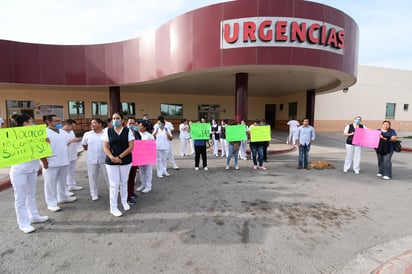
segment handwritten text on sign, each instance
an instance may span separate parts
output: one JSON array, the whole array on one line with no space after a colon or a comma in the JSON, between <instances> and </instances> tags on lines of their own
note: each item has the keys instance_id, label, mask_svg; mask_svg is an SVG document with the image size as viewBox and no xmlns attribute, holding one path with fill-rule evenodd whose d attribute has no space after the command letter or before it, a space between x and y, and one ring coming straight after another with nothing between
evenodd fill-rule
<instances>
[{"instance_id":1,"label":"handwritten text on sign","mask_svg":"<svg viewBox=\"0 0 412 274\"><path fill-rule=\"evenodd\" d=\"M251 142L257 142L266 141L270 141L271 139L271 133L270 126L268 125L266 126L254 126L250 128Z\"/></svg>"},{"instance_id":2,"label":"handwritten text on sign","mask_svg":"<svg viewBox=\"0 0 412 274\"><path fill-rule=\"evenodd\" d=\"M37 125L35 126L28 126L16 127L0 129L0 167L5 167L42 158L47 157L52 155L50 146L46 139L47 137L45 125Z\"/></svg>"},{"instance_id":3,"label":"handwritten text on sign","mask_svg":"<svg viewBox=\"0 0 412 274\"><path fill-rule=\"evenodd\" d=\"M190 135L191 139L196 140L209 140L210 138L210 123L192 123L190 126Z\"/></svg>"},{"instance_id":4,"label":"handwritten text on sign","mask_svg":"<svg viewBox=\"0 0 412 274\"><path fill-rule=\"evenodd\" d=\"M156 162L156 141L154 140L135 140L134 143L134 147L132 151L132 166L137 166L155 164Z\"/></svg>"}]
</instances>

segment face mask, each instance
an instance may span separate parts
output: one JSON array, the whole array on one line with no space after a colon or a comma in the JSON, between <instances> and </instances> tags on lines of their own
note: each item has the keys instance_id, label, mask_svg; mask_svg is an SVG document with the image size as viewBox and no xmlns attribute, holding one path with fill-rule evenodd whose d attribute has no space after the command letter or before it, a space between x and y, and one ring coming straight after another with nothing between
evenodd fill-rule
<instances>
[{"instance_id":1,"label":"face mask","mask_svg":"<svg viewBox=\"0 0 412 274\"><path fill-rule=\"evenodd\" d=\"M361 121L359 120L354 120L355 124L359 125Z\"/></svg>"},{"instance_id":2,"label":"face mask","mask_svg":"<svg viewBox=\"0 0 412 274\"><path fill-rule=\"evenodd\" d=\"M127 127L130 129L136 131L138 130L137 126L131 125Z\"/></svg>"},{"instance_id":3,"label":"face mask","mask_svg":"<svg viewBox=\"0 0 412 274\"><path fill-rule=\"evenodd\" d=\"M116 127L120 127L121 125L121 121L119 120L114 120L113 122L113 126Z\"/></svg>"},{"instance_id":4,"label":"face mask","mask_svg":"<svg viewBox=\"0 0 412 274\"><path fill-rule=\"evenodd\" d=\"M57 123L59 124L56 124L55 128L57 129L61 129L62 128L62 124L61 123Z\"/></svg>"},{"instance_id":5,"label":"face mask","mask_svg":"<svg viewBox=\"0 0 412 274\"><path fill-rule=\"evenodd\" d=\"M157 126L161 129L163 129L163 125L161 125Z\"/></svg>"}]
</instances>

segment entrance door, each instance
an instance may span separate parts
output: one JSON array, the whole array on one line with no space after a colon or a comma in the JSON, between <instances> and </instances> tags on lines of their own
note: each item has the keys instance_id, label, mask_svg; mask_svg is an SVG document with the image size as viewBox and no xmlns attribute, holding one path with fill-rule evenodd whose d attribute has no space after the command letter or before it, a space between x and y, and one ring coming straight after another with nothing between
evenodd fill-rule
<instances>
[{"instance_id":1,"label":"entrance door","mask_svg":"<svg viewBox=\"0 0 412 274\"><path fill-rule=\"evenodd\" d=\"M271 129L275 129L275 125L276 117L275 118L276 112L276 105L274 104L266 104L265 107L265 119L268 125L269 124L271 127Z\"/></svg>"}]
</instances>

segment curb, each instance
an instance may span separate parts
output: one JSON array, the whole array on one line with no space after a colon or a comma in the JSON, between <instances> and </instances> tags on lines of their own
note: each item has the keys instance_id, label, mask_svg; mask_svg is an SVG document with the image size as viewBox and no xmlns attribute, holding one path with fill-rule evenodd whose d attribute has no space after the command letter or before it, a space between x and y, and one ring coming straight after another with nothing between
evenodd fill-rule
<instances>
[{"instance_id":1,"label":"curb","mask_svg":"<svg viewBox=\"0 0 412 274\"><path fill-rule=\"evenodd\" d=\"M402 146L401 151L409 152L412 152L412 148L404 147L403 148Z\"/></svg>"},{"instance_id":2,"label":"curb","mask_svg":"<svg viewBox=\"0 0 412 274\"><path fill-rule=\"evenodd\" d=\"M6 179L1 181L0 182L0 192L7 189L11 187L11 183L9 178Z\"/></svg>"},{"instance_id":3,"label":"curb","mask_svg":"<svg viewBox=\"0 0 412 274\"><path fill-rule=\"evenodd\" d=\"M412 250L409 250L393 258L379 266L379 267L371 272L371 274L391 274L389 273L407 274L412 273Z\"/></svg>"},{"instance_id":4,"label":"curb","mask_svg":"<svg viewBox=\"0 0 412 274\"><path fill-rule=\"evenodd\" d=\"M6 178L5 178L1 180L0 181L0 192L9 188L12 186L11 183L10 178L8 177ZM38 176L40 176L42 173L42 169L40 168L38 172Z\"/></svg>"}]
</instances>

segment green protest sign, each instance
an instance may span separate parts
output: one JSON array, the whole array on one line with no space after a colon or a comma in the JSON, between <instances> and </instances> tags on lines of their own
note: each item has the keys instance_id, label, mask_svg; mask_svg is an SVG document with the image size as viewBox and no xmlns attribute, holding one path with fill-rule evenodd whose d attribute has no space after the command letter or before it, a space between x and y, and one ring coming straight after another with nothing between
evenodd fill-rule
<instances>
[{"instance_id":1,"label":"green protest sign","mask_svg":"<svg viewBox=\"0 0 412 274\"><path fill-rule=\"evenodd\" d=\"M246 125L234 125L230 126L227 126L226 129L226 141L230 142L237 141L242 141L247 139L246 132Z\"/></svg>"},{"instance_id":2,"label":"green protest sign","mask_svg":"<svg viewBox=\"0 0 412 274\"><path fill-rule=\"evenodd\" d=\"M210 123L192 123L190 126L190 135L191 139L196 140L209 140L210 138Z\"/></svg>"},{"instance_id":3,"label":"green protest sign","mask_svg":"<svg viewBox=\"0 0 412 274\"><path fill-rule=\"evenodd\" d=\"M250 128L251 142L257 142L266 141L270 141L271 139L271 132L270 125L266 125L268 126L254 126Z\"/></svg>"},{"instance_id":4,"label":"green protest sign","mask_svg":"<svg viewBox=\"0 0 412 274\"><path fill-rule=\"evenodd\" d=\"M0 167L5 167L45 157L51 156L52 154L50 146L46 140L47 136L46 131L46 125L38 125L34 126L27 126L8 128L0 129Z\"/></svg>"}]
</instances>

